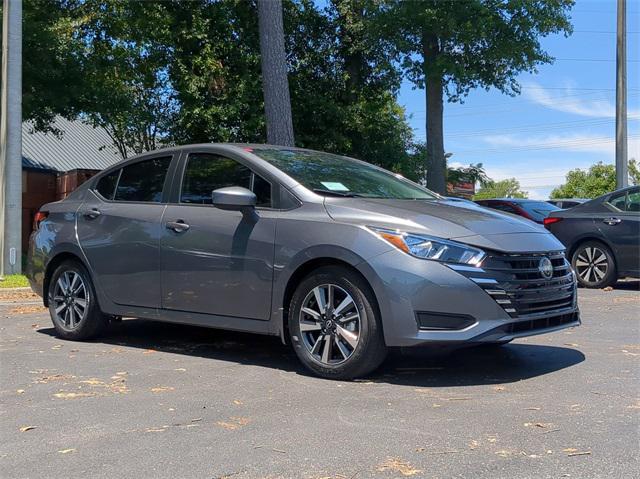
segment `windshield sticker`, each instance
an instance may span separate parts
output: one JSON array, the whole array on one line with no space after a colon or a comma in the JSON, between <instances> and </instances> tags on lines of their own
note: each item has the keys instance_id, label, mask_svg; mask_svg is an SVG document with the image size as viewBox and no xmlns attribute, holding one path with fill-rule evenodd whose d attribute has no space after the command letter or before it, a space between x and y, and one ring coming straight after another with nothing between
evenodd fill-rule
<instances>
[{"instance_id":1,"label":"windshield sticker","mask_svg":"<svg viewBox=\"0 0 640 479\"><path fill-rule=\"evenodd\" d=\"M348 191L350 190L346 186L339 182L321 182L322 185L326 188L331 191Z\"/></svg>"}]
</instances>

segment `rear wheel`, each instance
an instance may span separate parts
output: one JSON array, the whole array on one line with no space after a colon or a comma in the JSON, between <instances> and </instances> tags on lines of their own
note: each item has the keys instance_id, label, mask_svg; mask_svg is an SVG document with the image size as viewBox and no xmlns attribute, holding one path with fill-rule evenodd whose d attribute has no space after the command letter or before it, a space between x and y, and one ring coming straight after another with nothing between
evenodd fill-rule
<instances>
[{"instance_id":1,"label":"rear wheel","mask_svg":"<svg viewBox=\"0 0 640 479\"><path fill-rule=\"evenodd\" d=\"M104 330L108 321L106 316L100 311L92 281L85 267L77 261L69 260L60 264L54 272L49 283L48 300L50 315L55 329L58 336L70 340L80 340L89 339L98 335Z\"/></svg>"},{"instance_id":2,"label":"rear wheel","mask_svg":"<svg viewBox=\"0 0 640 479\"><path fill-rule=\"evenodd\" d=\"M387 352L383 337L381 323L374 298L368 286L360 276L347 268L336 266L330 266L318 269L303 280L294 293L289 310L289 328L292 343L297 354L303 364L314 373L322 377L336 379L347 379L362 376L376 369L383 362Z\"/></svg>"},{"instance_id":3,"label":"rear wheel","mask_svg":"<svg viewBox=\"0 0 640 479\"><path fill-rule=\"evenodd\" d=\"M615 283L617 278L615 259L609 248L602 243L595 241L587 241L577 247L572 257L572 265L577 277L579 284L588 288L603 288L611 285Z\"/></svg>"}]
</instances>

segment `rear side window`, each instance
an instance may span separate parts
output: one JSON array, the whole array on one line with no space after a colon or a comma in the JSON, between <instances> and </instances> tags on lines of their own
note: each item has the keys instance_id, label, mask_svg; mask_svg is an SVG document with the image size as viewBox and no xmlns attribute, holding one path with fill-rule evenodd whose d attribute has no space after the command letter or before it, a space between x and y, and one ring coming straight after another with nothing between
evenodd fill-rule
<instances>
[{"instance_id":1,"label":"rear side window","mask_svg":"<svg viewBox=\"0 0 640 479\"><path fill-rule=\"evenodd\" d=\"M266 207L271 207L271 184L252 172L249 168L232 159L212 154L194 154L189 155L184 175L180 199L181 203L202 204L212 204L212 190L232 186L240 186L255 192L257 199L257 206Z\"/></svg>"},{"instance_id":2,"label":"rear side window","mask_svg":"<svg viewBox=\"0 0 640 479\"><path fill-rule=\"evenodd\" d=\"M95 189L104 199L112 200L114 196L116 186L121 170L119 169L99 179Z\"/></svg>"},{"instance_id":3,"label":"rear side window","mask_svg":"<svg viewBox=\"0 0 640 479\"><path fill-rule=\"evenodd\" d=\"M115 197L116 201L151 202L158 203L162 201L162 196L163 188L167 171L171 162L171 157L165 157L155 158L138 162L124 167L116 188Z\"/></svg>"},{"instance_id":4,"label":"rear side window","mask_svg":"<svg viewBox=\"0 0 640 479\"><path fill-rule=\"evenodd\" d=\"M640 191L629 191L620 195L610 198L609 203L614 207L621 211L634 212L640 212Z\"/></svg>"}]
</instances>

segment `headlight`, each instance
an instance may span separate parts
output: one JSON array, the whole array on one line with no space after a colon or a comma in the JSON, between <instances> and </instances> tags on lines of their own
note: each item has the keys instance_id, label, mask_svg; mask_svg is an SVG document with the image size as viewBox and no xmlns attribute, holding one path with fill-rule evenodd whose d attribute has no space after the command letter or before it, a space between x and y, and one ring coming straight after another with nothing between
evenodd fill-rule
<instances>
[{"instance_id":1,"label":"headlight","mask_svg":"<svg viewBox=\"0 0 640 479\"><path fill-rule=\"evenodd\" d=\"M418 258L439 261L449 263L458 263L471 265L475 266L479 265L486 255L482 250L463 244L435 237L419 234L412 234L400 231L374 227L368 227L374 232L389 243L406 253Z\"/></svg>"}]
</instances>

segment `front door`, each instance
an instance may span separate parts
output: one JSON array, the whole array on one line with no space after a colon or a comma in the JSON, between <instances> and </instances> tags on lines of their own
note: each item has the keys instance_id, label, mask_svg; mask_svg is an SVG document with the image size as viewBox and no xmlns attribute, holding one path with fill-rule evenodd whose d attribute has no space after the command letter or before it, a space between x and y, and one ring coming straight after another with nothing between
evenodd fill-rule
<instances>
[{"instance_id":1,"label":"front door","mask_svg":"<svg viewBox=\"0 0 640 479\"><path fill-rule=\"evenodd\" d=\"M77 228L80 246L87 258L94 277L110 300L121 305L152 308L160 308L160 288L159 284L160 260L159 250L162 215L164 211L163 192L172 156L161 156L129 164L100 178L88 194L78 213Z\"/></svg>"},{"instance_id":2,"label":"front door","mask_svg":"<svg viewBox=\"0 0 640 479\"><path fill-rule=\"evenodd\" d=\"M186 158L178 202L168 205L162 220L161 261L162 307L166 309L262 320L270 319L275 230L277 212L271 209L271 185L236 160L211 153L192 153ZM220 210L212 206L212 190L228 186L242 186L250 189L257 195L257 207L253 213Z\"/></svg>"}]
</instances>

